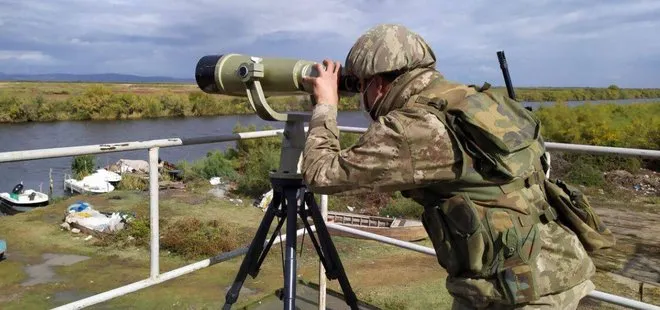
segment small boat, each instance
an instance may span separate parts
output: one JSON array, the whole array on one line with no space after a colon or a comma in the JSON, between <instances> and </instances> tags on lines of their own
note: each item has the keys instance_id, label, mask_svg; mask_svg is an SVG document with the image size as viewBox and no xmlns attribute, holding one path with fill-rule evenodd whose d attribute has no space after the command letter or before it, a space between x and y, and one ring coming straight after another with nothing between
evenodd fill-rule
<instances>
[{"instance_id":1,"label":"small boat","mask_svg":"<svg viewBox=\"0 0 660 310\"><path fill-rule=\"evenodd\" d=\"M107 182L108 182L114 186L118 186L117 185L122 179L121 175L117 173L101 168L102 169L98 169L91 175L95 175L98 176L102 178Z\"/></svg>"},{"instance_id":2,"label":"small boat","mask_svg":"<svg viewBox=\"0 0 660 310\"><path fill-rule=\"evenodd\" d=\"M45 206L49 204L49 196L44 193L30 189L24 189L23 183L21 182L14 187L11 193L3 192L5 193L0 193L0 204L4 213L12 215L17 213L29 211L35 208Z\"/></svg>"},{"instance_id":3,"label":"small boat","mask_svg":"<svg viewBox=\"0 0 660 310\"><path fill-rule=\"evenodd\" d=\"M81 180L77 180L72 178L65 178L64 183L64 188L72 193L74 192L82 194L99 194L111 192L116 188L101 175L96 174L92 174L85 177Z\"/></svg>"},{"instance_id":4,"label":"small boat","mask_svg":"<svg viewBox=\"0 0 660 310\"><path fill-rule=\"evenodd\" d=\"M373 216L349 213L342 212L328 211L327 220L328 223L333 223L352 228L408 242L419 241L427 238L428 236L421 221L408 219L391 218L378 216ZM340 231L331 228L327 228L331 235L343 236L361 239L366 239L363 237Z\"/></svg>"}]
</instances>

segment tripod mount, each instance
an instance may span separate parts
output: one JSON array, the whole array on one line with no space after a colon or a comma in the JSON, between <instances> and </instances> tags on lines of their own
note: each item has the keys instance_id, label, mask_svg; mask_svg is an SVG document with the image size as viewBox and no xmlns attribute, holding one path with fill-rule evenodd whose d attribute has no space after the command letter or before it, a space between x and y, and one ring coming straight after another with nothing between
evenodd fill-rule
<instances>
[{"instance_id":1,"label":"tripod mount","mask_svg":"<svg viewBox=\"0 0 660 310\"><path fill-rule=\"evenodd\" d=\"M229 309L237 301L240 290L248 274L255 278L286 218L286 239L284 267L284 290L280 297L283 301L284 309L295 309L296 287L296 266L297 224L298 216L302 221L305 229L309 234L317 254L326 271L327 278L331 280L338 279L348 305L353 309L358 309L356 296L351 287L336 249L332 241L313 194L304 185L300 171L301 157L305 142L304 121L310 120L310 115L302 113L276 113L267 103L259 80L263 75L263 65L259 64L260 58L252 57L252 62L242 63L237 72L246 88L248 98L252 107L260 117L266 120L285 122L279 165L279 169L270 173L271 185L273 189L273 197L250 245L233 284L227 293L224 309ZM276 229L267 242L266 239L275 216L279 219ZM313 234L309 221L310 216L314 224L317 236Z\"/></svg>"}]
</instances>

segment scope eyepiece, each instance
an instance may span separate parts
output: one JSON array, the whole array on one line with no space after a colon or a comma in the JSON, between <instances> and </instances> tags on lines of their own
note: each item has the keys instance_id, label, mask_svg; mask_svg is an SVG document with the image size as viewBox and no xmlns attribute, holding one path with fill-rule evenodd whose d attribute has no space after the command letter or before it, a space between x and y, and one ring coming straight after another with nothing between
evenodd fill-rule
<instances>
[{"instance_id":1,"label":"scope eyepiece","mask_svg":"<svg viewBox=\"0 0 660 310\"><path fill-rule=\"evenodd\" d=\"M345 93L359 93L361 88L360 82L358 78L352 75L341 75L339 79L339 83L338 88L339 91Z\"/></svg>"}]
</instances>

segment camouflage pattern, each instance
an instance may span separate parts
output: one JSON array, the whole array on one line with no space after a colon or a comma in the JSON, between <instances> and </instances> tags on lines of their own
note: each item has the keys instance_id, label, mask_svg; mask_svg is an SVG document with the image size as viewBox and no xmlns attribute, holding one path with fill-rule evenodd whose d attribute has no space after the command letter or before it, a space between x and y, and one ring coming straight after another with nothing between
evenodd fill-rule
<instances>
[{"instance_id":1,"label":"camouflage pattern","mask_svg":"<svg viewBox=\"0 0 660 310\"><path fill-rule=\"evenodd\" d=\"M315 193L324 194L352 194L376 191L383 192L391 192L416 187L422 184L455 179L459 170L455 168L461 164L460 149L452 143L442 123L434 116L419 109L401 109L394 111L372 123L368 129L352 147L340 150L339 133L337 126L337 106L330 104L318 103L314 109L303 154L302 171L304 180ZM425 135L410 136L408 132L425 133Z\"/></svg>"},{"instance_id":2,"label":"camouflage pattern","mask_svg":"<svg viewBox=\"0 0 660 310\"><path fill-rule=\"evenodd\" d=\"M589 280L587 280L567 290L554 294L543 296L537 300L526 304L517 306L499 305L489 305L485 307L475 307L474 305L462 303L460 299L455 299L452 305L452 310L476 310L480 309L499 310L554 310L558 309L567 310L576 310L581 299L595 289L593 282Z\"/></svg>"},{"instance_id":3,"label":"camouflage pattern","mask_svg":"<svg viewBox=\"0 0 660 310\"><path fill-rule=\"evenodd\" d=\"M489 307L528 303L537 300L543 300L560 293L585 283L595 272L595 268L577 236L557 222L542 222L547 206L541 182L531 177L542 174L539 157L545 150L533 119L510 106L494 108L494 99L487 94L477 96L474 88L445 80L437 71L423 67L411 67L409 71L396 79L383 99L372 111L375 120L355 145L344 150L340 149L336 104L319 102L314 108L303 155L302 170L304 181L313 192L321 194L351 194L375 191L384 192L400 191L424 207L422 220L436 251L439 264L448 271L446 287L455 298L474 307ZM504 150L501 156L492 156L495 167L502 171L496 176L491 175L492 170L484 169L484 162L466 148L467 144L445 118L428 107L443 102L448 108L467 115L472 131L481 133L484 140L491 143L487 150ZM504 181L514 181L506 186L498 186ZM465 100L469 96L479 101ZM571 298L559 297L559 301Z\"/></svg>"},{"instance_id":4,"label":"camouflage pattern","mask_svg":"<svg viewBox=\"0 0 660 310\"><path fill-rule=\"evenodd\" d=\"M365 80L377 74L385 72L400 70L405 71L418 68L433 68L436 62L436 58L432 50L422 37L401 25L395 24L381 24L370 29L358 39L350 50L345 61L345 65L344 70L350 74Z\"/></svg>"},{"instance_id":5,"label":"camouflage pattern","mask_svg":"<svg viewBox=\"0 0 660 310\"><path fill-rule=\"evenodd\" d=\"M601 249L609 248L615 245L616 238L595 212L588 199L580 190L561 181L561 180L545 180L545 187L549 201L557 210L560 216L560 220L574 232L575 232L587 251L592 252Z\"/></svg>"}]
</instances>

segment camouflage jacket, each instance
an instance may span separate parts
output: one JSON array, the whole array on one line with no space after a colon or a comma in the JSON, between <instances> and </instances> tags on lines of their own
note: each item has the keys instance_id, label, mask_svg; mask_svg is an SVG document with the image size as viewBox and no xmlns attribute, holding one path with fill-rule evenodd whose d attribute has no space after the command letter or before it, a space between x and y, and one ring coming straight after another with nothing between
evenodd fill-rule
<instances>
[{"instance_id":1,"label":"camouflage jacket","mask_svg":"<svg viewBox=\"0 0 660 310\"><path fill-rule=\"evenodd\" d=\"M378 120L372 123L356 144L345 150L340 150L339 133L337 126L337 105L320 103L315 106L309 126L309 131L303 154L303 176L310 189L319 194L352 194L376 191L383 192L401 191L418 187L429 183L456 179L457 169L461 162L460 150L455 147L447 134L443 125L436 117L421 109L401 107L387 112L382 108L378 108ZM380 107L392 102L402 104L414 93L401 94L401 98L385 98ZM417 80L419 90L427 85L432 74L428 73Z\"/></svg>"},{"instance_id":2,"label":"camouflage jacket","mask_svg":"<svg viewBox=\"0 0 660 310\"><path fill-rule=\"evenodd\" d=\"M426 207L428 200L456 202L461 199L469 200L469 196L442 197L444 187L453 187L452 194L460 193L460 186L470 187L470 183L460 179L466 170L476 170L473 160L462 152L458 142L453 140L445 124L434 115L410 102L412 96L432 88L434 93L440 96L468 96L476 91L472 88L448 81L434 70L413 71L407 79L397 80L376 110L377 119L354 146L341 150L337 125L337 109L335 105L319 103L314 109L303 154L302 172L305 181L312 191L321 194L351 194L375 191L384 192L405 191L410 193L410 197ZM471 215L475 213L484 234L470 233L482 239L465 240L465 244L448 244L437 235L445 235L449 232L436 233L437 228L428 223L429 209L425 208L425 227L434 244L439 262L449 273L446 286L453 296L475 306L487 306L513 298L520 302L567 290L589 279L595 271L595 267L575 235L555 222L539 225L516 225L527 222L531 210L545 201L539 185L511 193L493 201L469 201ZM522 255L516 260L497 258L499 254L493 252L500 239L508 236L507 231L515 227L515 236L523 240L515 246ZM444 220L453 231L460 230L465 214L452 218L449 213L463 211L468 203L463 203L460 208L445 206ZM512 274L514 279L532 278L530 283L509 283ZM499 269L513 269L508 275L498 279ZM478 242L486 245L474 246Z\"/></svg>"}]
</instances>

